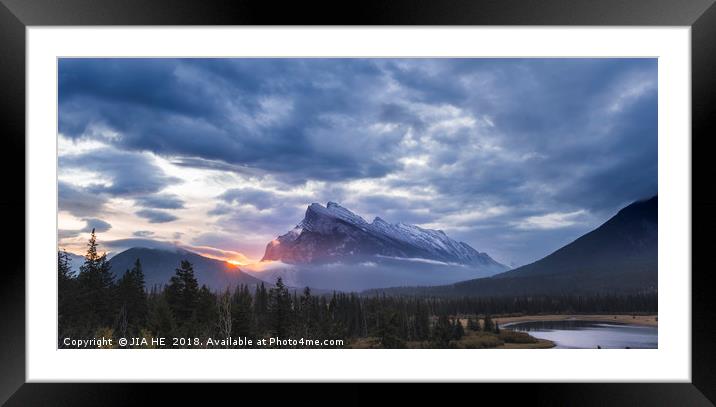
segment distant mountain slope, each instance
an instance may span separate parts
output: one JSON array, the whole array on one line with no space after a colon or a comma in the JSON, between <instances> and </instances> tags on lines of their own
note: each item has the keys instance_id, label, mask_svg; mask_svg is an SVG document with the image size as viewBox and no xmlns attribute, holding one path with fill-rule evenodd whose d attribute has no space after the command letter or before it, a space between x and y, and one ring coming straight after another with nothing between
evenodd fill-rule
<instances>
[{"instance_id":1,"label":"distant mountain slope","mask_svg":"<svg viewBox=\"0 0 716 407\"><path fill-rule=\"evenodd\" d=\"M355 257L362 259L367 256L378 256L402 258L414 258L490 268L500 271L506 270L507 267L495 261L485 253L480 253L466 243L453 240L442 231L421 228L417 226L401 223L391 224L378 217L371 223L366 222L363 218L334 202L328 202L326 208L317 203L311 204L307 209L303 220L291 231L268 243L263 260L279 260L285 263L295 264L318 263L336 261L345 261Z\"/></svg>"},{"instance_id":2,"label":"distant mountain slope","mask_svg":"<svg viewBox=\"0 0 716 407\"><path fill-rule=\"evenodd\" d=\"M475 279L444 286L430 287L396 288L381 290L388 293L451 296L484 296L607 293L657 292L658 272L658 200L656 196L650 199L636 202L624 208L601 226L542 259L531 264L487 278Z\"/></svg>"},{"instance_id":3,"label":"distant mountain slope","mask_svg":"<svg viewBox=\"0 0 716 407\"><path fill-rule=\"evenodd\" d=\"M222 261L209 258L182 249L170 250L143 248L135 247L120 253L109 259L113 272L118 279L127 269L132 268L136 259L140 259L145 276L145 284L148 290L155 285L159 287L169 283L170 278L174 275L182 260L187 260L192 263L199 285L205 284L213 290L222 290L228 287L233 287L239 284L254 286L263 281L242 271L238 267Z\"/></svg>"}]
</instances>

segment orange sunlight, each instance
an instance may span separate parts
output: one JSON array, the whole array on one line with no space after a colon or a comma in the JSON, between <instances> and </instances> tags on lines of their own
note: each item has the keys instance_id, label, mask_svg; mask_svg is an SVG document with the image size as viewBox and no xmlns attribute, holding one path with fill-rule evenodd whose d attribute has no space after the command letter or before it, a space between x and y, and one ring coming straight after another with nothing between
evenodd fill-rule
<instances>
[{"instance_id":1,"label":"orange sunlight","mask_svg":"<svg viewBox=\"0 0 716 407\"><path fill-rule=\"evenodd\" d=\"M207 246L202 246L198 247L187 247L187 249L207 258L223 261L233 266L244 266L254 262L242 253L238 252L218 249Z\"/></svg>"}]
</instances>

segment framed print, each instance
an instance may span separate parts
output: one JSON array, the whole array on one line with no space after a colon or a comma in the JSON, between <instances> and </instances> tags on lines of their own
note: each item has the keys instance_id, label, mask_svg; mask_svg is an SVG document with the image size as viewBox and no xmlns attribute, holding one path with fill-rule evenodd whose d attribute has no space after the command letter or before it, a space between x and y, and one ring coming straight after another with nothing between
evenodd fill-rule
<instances>
[{"instance_id":1,"label":"framed print","mask_svg":"<svg viewBox=\"0 0 716 407\"><path fill-rule=\"evenodd\" d=\"M7 2L3 12L4 128L8 138L6 210L10 229L23 230L22 239L13 234L7 257L15 260L3 276L3 395L10 405L35 405L58 397L73 404L126 403L137 387L127 382L400 382L531 383L527 399L540 403L710 405L714 399L712 304L705 273L694 261L695 231L711 226L707 216L694 223L694 215L709 209L712 198L693 184L711 172L693 165L706 150L706 124L713 113L714 24L716 9L710 2L568 3L467 3L444 6L391 5L324 17L292 6L279 12L249 3L209 8L152 5L140 12L103 2L90 6ZM149 393L129 401L162 401Z\"/></svg>"}]
</instances>

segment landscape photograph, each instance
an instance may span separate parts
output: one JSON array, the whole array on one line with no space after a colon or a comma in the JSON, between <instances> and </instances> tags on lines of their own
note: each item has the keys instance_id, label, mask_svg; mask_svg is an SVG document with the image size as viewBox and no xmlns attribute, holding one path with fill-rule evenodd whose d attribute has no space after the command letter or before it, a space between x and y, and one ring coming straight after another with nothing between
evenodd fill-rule
<instances>
[{"instance_id":1,"label":"landscape photograph","mask_svg":"<svg viewBox=\"0 0 716 407\"><path fill-rule=\"evenodd\" d=\"M648 58L62 58L58 59L57 216L57 348L64 349L336 349L658 349L658 59Z\"/></svg>"}]
</instances>

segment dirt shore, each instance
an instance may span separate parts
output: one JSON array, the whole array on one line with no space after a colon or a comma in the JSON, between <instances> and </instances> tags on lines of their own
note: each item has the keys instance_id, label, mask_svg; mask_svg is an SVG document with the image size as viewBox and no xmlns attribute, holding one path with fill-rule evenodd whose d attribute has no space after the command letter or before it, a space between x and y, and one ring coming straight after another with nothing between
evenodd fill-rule
<instances>
[{"instance_id":1,"label":"dirt shore","mask_svg":"<svg viewBox=\"0 0 716 407\"><path fill-rule=\"evenodd\" d=\"M565 314L563 315L530 315L510 317L498 317L492 318L501 325L508 323L518 322L543 321L580 320L590 321L609 322L646 326L658 326L658 315L607 315L603 314L599 315L583 314Z\"/></svg>"}]
</instances>

